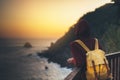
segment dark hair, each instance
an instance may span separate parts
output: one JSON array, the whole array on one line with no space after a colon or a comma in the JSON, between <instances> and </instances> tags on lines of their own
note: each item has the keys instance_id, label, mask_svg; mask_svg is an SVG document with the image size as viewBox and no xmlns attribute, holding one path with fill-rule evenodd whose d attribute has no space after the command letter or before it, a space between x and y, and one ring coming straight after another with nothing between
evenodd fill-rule
<instances>
[{"instance_id":1,"label":"dark hair","mask_svg":"<svg viewBox=\"0 0 120 80\"><path fill-rule=\"evenodd\" d=\"M75 25L75 29L74 27L75 31L75 35L80 38L84 37L85 38L90 37L90 29L89 25L87 21L83 19L79 20Z\"/></svg>"}]
</instances>

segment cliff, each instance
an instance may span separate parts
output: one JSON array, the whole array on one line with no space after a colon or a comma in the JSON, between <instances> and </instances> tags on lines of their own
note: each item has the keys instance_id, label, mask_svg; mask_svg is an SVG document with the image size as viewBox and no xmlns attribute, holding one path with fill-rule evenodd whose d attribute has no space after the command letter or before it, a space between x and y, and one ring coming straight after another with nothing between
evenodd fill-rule
<instances>
[{"instance_id":1,"label":"cliff","mask_svg":"<svg viewBox=\"0 0 120 80\"><path fill-rule=\"evenodd\" d=\"M120 50L120 37L119 39L120 31L120 7L119 5L110 3L100 7L101 8L98 8L94 11L93 12L89 12L80 18L80 19L82 18L86 19L89 23L91 27L92 37L97 37L102 44L103 48L105 49L107 53L118 51ZM75 37L73 31L73 27L71 26L67 33L62 37L55 42L57 43L52 44L49 48L49 49L40 53L37 54L40 56L47 57L49 61L51 61L61 64L62 68L64 66L70 67L72 66L68 64L66 60L70 57L71 57L69 44L70 44L71 41L75 40Z\"/></svg>"}]
</instances>

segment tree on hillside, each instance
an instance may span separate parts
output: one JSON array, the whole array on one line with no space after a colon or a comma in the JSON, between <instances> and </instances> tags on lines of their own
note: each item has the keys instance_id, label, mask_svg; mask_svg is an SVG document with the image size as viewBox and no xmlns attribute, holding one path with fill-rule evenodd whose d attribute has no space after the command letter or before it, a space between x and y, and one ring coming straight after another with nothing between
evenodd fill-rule
<instances>
[{"instance_id":1,"label":"tree on hillside","mask_svg":"<svg viewBox=\"0 0 120 80\"><path fill-rule=\"evenodd\" d=\"M110 0L113 1L116 3L114 4L120 4L120 0Z\"/></svg>"}]
</instances>

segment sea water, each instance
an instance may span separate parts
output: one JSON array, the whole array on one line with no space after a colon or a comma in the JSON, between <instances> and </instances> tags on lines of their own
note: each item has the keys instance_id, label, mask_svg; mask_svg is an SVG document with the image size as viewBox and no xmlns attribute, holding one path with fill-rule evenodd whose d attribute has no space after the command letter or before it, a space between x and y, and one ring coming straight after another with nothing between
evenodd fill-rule
<instances>
[{"instance_id":1,"label":"sea water","mask_svg":"<svg viewBox=\"0 0 120 80\"><path fill-rule=\"evenodd\" d=\"M64 80L64 79L71 71L72 70L65 67L60 67L60 65L52 62L48 63L47 58L42 58L37 55L37 53L43 51L41 50L46 50L50 45L51 42L55 42L57 40L53 39L0 39L0 80ZM31 48L25 48L23 47L25 43L26 42L30 42L33 47Z\"/></svg>"}]
</instances>

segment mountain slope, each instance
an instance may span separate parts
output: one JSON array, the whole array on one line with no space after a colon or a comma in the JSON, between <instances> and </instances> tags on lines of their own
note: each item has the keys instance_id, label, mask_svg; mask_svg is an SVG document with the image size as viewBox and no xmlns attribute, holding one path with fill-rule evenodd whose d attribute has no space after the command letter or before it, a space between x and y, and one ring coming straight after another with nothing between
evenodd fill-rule
<instances>
[{"instance_id":1,"label":"mountain slope","mask_svg":"<svg viewBox=\"0 0 120 80\"><path fill-rule=\"evenodd\" d=\"M119 39L120 33L120 13L119 15L120 11L120 6L115 4L107 4L101 7L96 9L95 11L91 12L90 12L86 14L82 17L79 19L83 18L86 19L89 23L91 28L92 36L93 37L97 37L100 41L101 42L103 47L106 51L107 53L119 51L120 49L120 37ZM40 53L38 53L39 56L43 56L48 58L49 61L51 61L61 64L61 66L66 66L70 67L72 66L68 64L66 60L70 57L71 57L69 43L70 45L70 42L75 40L74 31L73 33L74 29L73 27L70 27L69 31L62 37L58 40L54 44L49 47L49 49Z\"/></svg>"}]
</instances>

